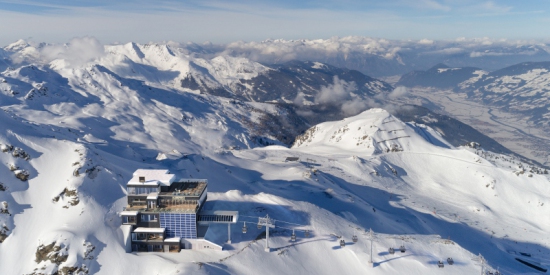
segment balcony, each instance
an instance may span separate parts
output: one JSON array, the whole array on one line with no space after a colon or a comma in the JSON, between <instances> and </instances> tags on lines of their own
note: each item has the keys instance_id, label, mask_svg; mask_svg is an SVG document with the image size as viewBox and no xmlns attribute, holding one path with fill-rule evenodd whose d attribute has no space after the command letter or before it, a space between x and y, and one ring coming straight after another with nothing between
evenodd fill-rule
<instances>
[{"instance_id":1,"label":"balcony","mask_svg":"<svg viewBox=\"0 0 550 275\"><path fill-rule=\"evenodd\" d=\"M159 199L159 203L158 207L154 208L147 208L147 205L145 203L141 204L140 202L139 204L133 203L132 205L128 205L124 210L131 211L136 211L154 213L165 212L188 213L195 213L198 211L199 207L198 201L194 200L187 200L167 199L163 199Z\"/></svg>"},{"instance_id":2,"label":"balcony","mask_svg":"<svg viewBox=\"0 0 550 275\"><path fill-rule=\"evenodd\" d=\"M131 238L132 236L132 241L139 242L163 242L164 238L164 228L136 228L133 233L132 231ZM144 231L153 231L151 232L142 232ZM160 231L158 232L153 232L155 231Z\"/></svg>"}]
</instances>

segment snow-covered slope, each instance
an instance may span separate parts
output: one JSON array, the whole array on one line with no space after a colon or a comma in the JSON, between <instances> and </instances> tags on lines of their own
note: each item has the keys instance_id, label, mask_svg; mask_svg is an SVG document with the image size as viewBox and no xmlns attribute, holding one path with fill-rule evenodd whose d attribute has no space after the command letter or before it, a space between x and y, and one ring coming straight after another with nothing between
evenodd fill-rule
<instances>
[{"instance_id":1,"label":"snow-covered slope","mask_svg":"<svg viewBox=\"0 0 550 275\"><path fill-rule=\"evenodd\" d=\"M495 107L502 108L512 113L517 113L528 116L532 123L547 127L549 116L547 111L550 106L550 62L525 62L490 72L485 71L475 68L445 68L437 66L427 71L416 71L402 76L397 85L403 85L409 87L431 87L441 89L446 89L465 94L472 100Z\"/></svg>"},{"instance_id":2,"label":"snow-covered slope","mask_svg":"<svg viewBox=\"0 0 550 275\"><path fill-rule=\"evenodd\" d=\"M326 154L334 155L343 152L353 152L371 155L390 152L409 151L424 151L434 145L450 148L451 146L434 130L423 125L418 125L413 123L409 124L403 123L383 109L371 109L359 115L336 122L328 122L320 124L308 130L301 136L297 138L293 148L314 148Z\"/></svg>"},{"instance_id":3,"label":"snow-covered slope","mask_svg":"<svg viewBox=\"0 0 550 275\"><path fill-rule=\"evenodd\" d=\"M59 57L47 64L22 64L1 72L0 108L0 176L0 217L0 274L219 274L335 274L387 273L430 274L443 271L447 274L476 274L480 268L472 258L480 252L489 261L488 269L499 268L507 274L531 274L535 271L513 259L519 256L548 268L548 233L550 221L546 209L550 204L548 177L543 170L510 157L483 151L475 145L459 148L449 145L435 130L422 125L400 121L382 109L373 109L343 120L316 125L297 140L292 148L283 147L274 129L287 132L288 124L278 125L265 117L282 117L284 121L290 115L275 105L245 102L208 95L185 93L173 85L184 71L187 58L161 46L137 46L126 44L79 65ZM248 234L239 233L240 223L233 228L232 245L224 244L225 251L183 251L179 253L126 253L118 215L125 203L125 185L136 168L165 168L182 177L205 178L209 180L207 209L234 209L240 212L240 221L250 222ZM277 220L270 239L271 253L264 252L263 232L254 226L258 217L267 214ZM207 238L222 244L227 235L226 226L212 226ZM363 234L370 227L376 232L373 251L374 266L369 268L370 244ZM455 259L455 265L439 270L436 263L449 257ZM405 253L388 254L387 249L402 245L408 249ZM290 244L289 239L294 228L299 241ZM298 162L285 162L286 157L300 157ZM340 249L338 236L346 240L346 246ZM356 244L350 240L354 233L360 237ZM310 230L312 236L306 237L302 230ZM279 145L261 147L266 142ZM234 72L222 75L231 79ZM519 253L531 253L531 258Z\"/></svg>"},{"instance_id":4,"label":"snow-covered slope","mask_svg":"<svg viewBox=\"0 0 550 275\"><path fill-rule=\"evenodd\" d=\"M507 106L510 110L531 115L537 124L548 126L548 120L550 117L547 113L547 110L550 106L550 62L527 62L504 68L490 73L469 85L464 85L463 89L473 93L472 96L492 105L501 106Z\"/></svg>"},{"instance_id":5,"label":"snow-covered slope","mask_svg":"<svg viewBox=\"0 0 550 275\"><path fill-rule=\"evenodd\" d=\"M424 87L432 87L444 89L454 89L460 86L471 84L475 82L488 73L485 71L478 68L471 67L455 68L451 68L443 64L439 64L425 71L413 71L402 76L396 84L396 86L417 87L417 86Z\"/></svg>"}]
</instances>

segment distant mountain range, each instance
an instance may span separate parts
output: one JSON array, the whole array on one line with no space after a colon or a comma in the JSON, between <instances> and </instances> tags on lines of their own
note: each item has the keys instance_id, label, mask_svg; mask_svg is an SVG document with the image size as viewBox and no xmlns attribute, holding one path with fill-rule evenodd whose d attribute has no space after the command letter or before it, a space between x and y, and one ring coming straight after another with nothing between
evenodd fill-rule
<instances>
[{"instance_id":1,"label":"distant mountain range","mask_svg":"<svg viewBox=\"0 0 550 275\"><path fill-rule=\"evenodd\" d=\"M235 78L231 83L213 83L216 77L209 78L212 82L203 81L204 75L189 74L181 82L182 87L194 90L199 90L203 93L224 96L233 97L244 100L263 102L281 102L292 103L301 92L304 96L303 100L313 101L321 87L333 84L335 77L346 82L354 82L357 88L355 92L365 98L392 91L393 87L387 83L367 76L358 71L339 68L318 62L296 61L296 60L276 65L263 65L250 61L243 62L244 58L236 59L225 56L213 58L212 62L222 60L226 61L224 68L236 69L226 64L231 60L238 60L242 62L238 64L247 66L235 70L249 73L249 77ZM203 69L204 74L213 75L223 73L220 67Z\"/></svg>"},{"instance_id":2,"label":"distant mountain range","mask_svg":"<svg viewBox=\"0 0 550 275\"><path fill-rule=\"evenodd\" d=\"M225 55L243 57L264 64L283 64L292 60L320 62L338 67L356 70L373 77L379 77L401 75L414 70L425 70L441 62L452 67L477 67L487 71L491 71L523 62L532 61L550 61L550 45L540 42L508 41L485 39L459 39L450 41L414 40L393 40L354 36L349 37L335 37L327 39L315 39L287 40L277 39L258 42L236 42L222 45L214 44L201 44L189 43L177 45L188 53L198 56L212 56Z\"/></svg>"},{"instance_id":3,"label":"distant mountain range","mask_svg":"<svg viewBox=\"0 0 550 275\"><path fill-rule=\"evenodd\" d=\"M548 187L548 170L510 154L509 150L461 122L418 106L400 106L392 101L404 92L356 70L338 68L318 61L259 62L251 58L226 54L211 55L213 51L171 44L145 44L101 45L88 38L61 45L31 44L21 40L2 49L0 65L0 274L341 274L435 274L438 262L453 256L457 264L444 267L448 274L477 274L481 266L471 259L481 252L487 260L482 268L493 273L498 266L505 274L527 274L531 268L513 260L517 257L546 268L550 251L544 238L550 226ZM121 228L121 213L127 204L127 183L136 169L168 169L181 178L208 179L208 198L202 210L239 210L238 224L210 226L204 238L224 246L224 251L188 250L177 253L126 253L131 236ZM268 215L273 221L268 252L264 252L264 228L255 227L259 219ZM518 69L499 77L511 86L518 75L526 79L543 68L524 70ZM377 55L378 60L402 58L398 55L378 56L388 52L388 43L378 40L379 49L363 49ZM459 83L472 88L473 95L488 83L478 87L467 78ZM440 66L432 74L449 74L452 80L456 71ZM372 246L363 235L370 227L376 232ZM387 253L388 249L402 246L406 252ZM241 226L248 225L248 234L241 233ZM157 240L144 240L145 244L154 245ZM373 255L374 265L368 264L368 256ZM350 57L345 50L337 49L338 53ZM297 242L288 242L294 232Z\"/></svg>"},{"instance_id":4,"label":"distant mountain range","mask_svg":"<svg viewBox=\"0 0 550 275\"><path fill-rule=\"evenodd\" d=\"M485 71L478 68L468 67L453 68L440 64L426 71L416 71L403 75L396 85L400 85L408 87L432 87L452 90L458 93L465 93L472 99L513 112L529 115L534 123L545 126L550 125L548 111L550 107L550 62L524 62L491 72Z\"/></svg>"}]
</instances>

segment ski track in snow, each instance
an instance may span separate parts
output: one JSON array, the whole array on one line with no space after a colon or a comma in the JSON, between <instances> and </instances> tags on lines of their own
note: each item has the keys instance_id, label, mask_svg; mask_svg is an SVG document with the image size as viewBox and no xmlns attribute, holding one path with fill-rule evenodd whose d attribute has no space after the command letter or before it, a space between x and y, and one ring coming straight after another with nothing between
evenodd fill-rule
<instances>
[{"instance_id":1,"label":"ski track in snow","mask_svg":"<svg viewBox=\"0 0 550 275\"><path fill-rule=\"evenodd\" d=\"M285 115L272 104L238 102L219 97L189 93L174 87L174 79L195 69L165 46L129 44L109 48L113 53L74 69L60 59L47 64L20 67L1 72L7 81L0 92L0 144L14 146L0 154L0 181L7 190L0 191L0 201L5 201L10 214L0 213L0 226L6 225L8 235L0 245L0 274L51 274L70 267L81 268L80 273L101 274L409 274L477 274L481 268L471 259L480 252L488 261L487 269L499 268L505 274L538 274L515 260L511 251L530 253L529 259L550 266L549 224L550 188L548 175L532 172L538 169L515 158L468 147L453 147L435 130L420 124L402 122L383 109L373 109L343 120L323 123L310 128L291 149L280 145L261 147L254 140L261 114ZM208 209L232 209L240 211L241 221L232 227L232 244L224 244L225 251L182 251L178 253L126 253L118 213L126 204L125 185L136 168L165 168L181 177L209 179ZM270 236L271 253L264 252L263 229L255 228L256 218L267 214L279 221ZM212 225L205 237L222 245L226 240L227 226ZM371 247L364 233L370 228L374 229L374 268L368 265ZM28 181L18 180L12 167L30 172ZM452 256L456 264L438 270L437 262ZM25 95L39 83L48 88L30 98ZM405 245L407 252L390 255L387 248ZM291 228L297 230L298 242L289 243ZM238 72L224 71L216 75L230 79ZM14 155L16 146L26 152L29 158ZM248 234L238 232L245 220L249 226ZM217 60L220 70L235 63ZM335 236L342 236L346 244L342 249ZM300 157L299 162L285 162L286 157ZM60 249L43 252L50 243ZM354 233L360 238L356 244L350 240ZM302 230L311 230L311 236L306 238Z\"/></svg>"}]
</instances>

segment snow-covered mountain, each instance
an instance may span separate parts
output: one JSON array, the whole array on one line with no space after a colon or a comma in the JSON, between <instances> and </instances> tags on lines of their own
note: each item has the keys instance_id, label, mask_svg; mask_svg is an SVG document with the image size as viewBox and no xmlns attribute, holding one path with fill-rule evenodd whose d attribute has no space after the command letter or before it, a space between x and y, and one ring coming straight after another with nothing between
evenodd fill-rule
<instances>
[{"instance_id":1,"label":"snow-covered mountain","mask_svg":"<svg viewBox=\"0 0 550 275\"><path fill-rule=\"evenodd\" d=\"M514 112L523 113L532 116L532 120L537 124L545 126L550 126L549 122L550 116L547 109L550 108L550 62L527 62L504 68L490 73L482 77L476 81L471 81L462 85L462 89L470 93L470 96L492 105L503 107Z\"/></svg>"},{"instance_id":2,"label":"snow-covered mountain","mask_svg":"<svg viewBox=\"0 0 550 275\"><path fill-rule=\"evenodd\" d=\"M419 86L424 87L432 87L444 89L453 89L462 85L469 85L467 84L473 82L489 73L478 68L471 67L451 68L444 64L438 64L433 67L425 71L414 71L403 75L396 84L396 86L415 87Z\"/></svg>"},{"instance_id":3,"label":"snow-covered mountain","mask_svg":"<svg viewBox=\"0 0 550 275\"><path fill-rule=\"evenodd\" d=\"M397 84L409 87L432 87L442 89L449 89L459 93L465 93L470 99L492 106L502 108L512 113L517 113L529 116L532 123L545 127L549 126L548 121L550 117L547 112L550 107L550 62L525 62L491 72L484 71L476 68L450 68L443 65L439 65L427 71L416 71L403 75Z\"/></svg>"},{"instance_id":4,"label":"snow-covered mountain","mask_svg":"<svg viewBox=\"0 0 550 275\"><path fill-rule=\"evenodd\" d=\"M327 39L309 39L295 40L273 39L257 42L236 42L225 45L217 45L207 44L203 45L191 44L181 45L191 51L209 55L217 55L221 53L233 56L245 57L258 62L270 64L278 64L293 60L320 62L339 67L357 70L365 74L376 77L401 75L414 70L426 70L439 63L444 63L452 67L477 67L490 71L522 62L533 61L550 61L550 48L547 43L523 41L480 39L469 39L463 38L446 41L436 41L424 39L418 40L390 40L386 39L355 36L347 37L334 37Z\"/></svg>"},{"instance_id":5,"label":"snow-covered mountain","mask_svg":"<svg viewBox=\"0 0 550 275\"><path fill-rule=\"evenodd\" d=\"M452 256L456 265L444 267L445 274L476 274L480 268L473 259L480 252L488 261L487 270L499 268L506 274L534 274L535 270L514 260L519 258L548 268L548 233L549 178L544 169L510 156L486 152L474 142L465 147L453 147L437 130L418 123L404 123L383 109L373 109L345 119L316 125L297 138L291 148L284 146L285 140L300 132L295 114L279 105L244 101L207 94L197 94L179 84L190 75L204 83L229 91L234 79L252 79L275 69L244 60L227 58L203 59L177 52L164 45L130 44L109 47L93 57L71 56L71 45L66 45L59 51L44 57L44 49L55 50L46 45L24 47L29 54L16 63L10 57L19 52L6 49L11 61L0 77L0 226L0 274L255 274L260 273L279 274L390 273L429 274L439 272L437 262ZM272 253L263 253L262 231L251 225L247 234L238 233L240 224L233 229L233 243L224 245L225 251L183 251L179 253L126 253L118 215L125 203L125 185L136 168L164 168L181 177L208 178L208 209L234 209L240 212L241 221L256 223L256 217L268 214L279 222L270 234ZM225 241L226 226L212 226L207 237L220 244ZM363 234L369 227L375 231L373 267L367 265L371 247ZM406 253L388 254L388 247L407 247ZM297 230L298 242L289 244L291 229ZM338 235L348 242L343 249L338 244ZM299 157L298 162L285 162L286 157ZM357 243L351 242L352 234L360 236ZM301 232L307 229L313 233L306 238Z\"/></svg>"}]
</instances>

